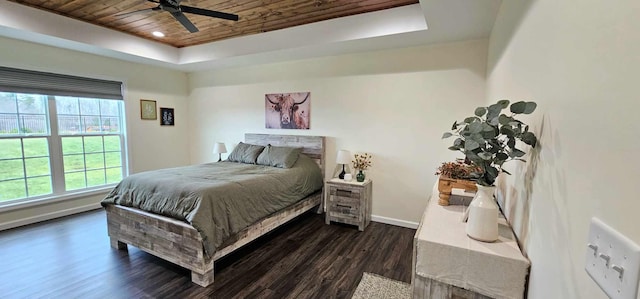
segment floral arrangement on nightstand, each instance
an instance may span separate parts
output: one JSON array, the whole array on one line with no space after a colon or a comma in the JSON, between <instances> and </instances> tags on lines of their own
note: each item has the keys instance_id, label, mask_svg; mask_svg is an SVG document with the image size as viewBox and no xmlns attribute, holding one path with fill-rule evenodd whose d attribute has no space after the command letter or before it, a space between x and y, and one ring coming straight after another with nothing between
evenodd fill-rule
<instances>
[{"instance_id":1,"label":"floral arrangement on nightstand","mask_svg":"<svg viewBox=\"0 0 640 299\"><path fill-rule=\"evenodd\" d=\"M359 182L364 182L365 178L365 175L363 171L368 169L368 168L372 166L372 158L371 154L365 153L363 154L356 154L354 155L354 159L352 162L354 168L358 170L358 172L356 175L356 180Z\"/></svg>"}]
</instances>

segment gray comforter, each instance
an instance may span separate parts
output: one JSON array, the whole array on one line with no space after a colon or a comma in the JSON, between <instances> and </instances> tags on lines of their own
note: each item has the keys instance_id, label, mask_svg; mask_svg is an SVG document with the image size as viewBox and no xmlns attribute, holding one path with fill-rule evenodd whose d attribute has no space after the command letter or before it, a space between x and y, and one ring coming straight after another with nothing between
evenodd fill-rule
<instances>
[{"instance_id":1,"label":"gray comforter","mask_svg":"<svg viewBox=\"0 0 640 299\"><path fill-rule=\"evenodd\" d=\"M198 230L203 238L205 251L211 257L216 249L229 237L259 220L296 202L322 188L323 180L320 169L314 161L305 155L301 155L295 165L289 169L231 162L221 162L144 172L129 176L119 183L102 202L103 206L111 203L135 208L185 221Z\"/></svg>"}]
</instances>

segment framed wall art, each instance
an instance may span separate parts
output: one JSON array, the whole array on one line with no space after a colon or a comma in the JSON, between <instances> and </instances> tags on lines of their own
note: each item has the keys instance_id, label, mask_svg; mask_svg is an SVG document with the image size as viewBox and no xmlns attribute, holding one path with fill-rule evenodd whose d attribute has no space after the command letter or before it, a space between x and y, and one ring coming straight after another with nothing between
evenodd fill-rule
<instances>
[{"instance_id":1,"label":"framed wall art","mask_svg":"<svg viewBox=\"0 0 640 299\"><path fill-rule=\"evenodd\" d=\"M149 100L141 99L140 102L141 120L156 120L157 116L156 101L152 100Z\"/></svg>"},{"instance_id":2,"label":"framed wall art","mask_svg":"<svg viewBox=\"0 0 640 299\"><path fill-rule=\"evenodd\" d=\"M310 111L310 92L299 92L297 93L265 94L265 128L282 129L309 129Z\"/></svg>"},{"instance_id":3,"label":"framed wall art","mask_svg":"<svg viewBox=\"0 0 640 299\"><path fill-rule=\"evenodd\" d=\"M174 118L175 120L174 113L174 108L160 108L160 113L161 117L160 122L161 126L174 126Z\"/></svg>"}]
</instances>

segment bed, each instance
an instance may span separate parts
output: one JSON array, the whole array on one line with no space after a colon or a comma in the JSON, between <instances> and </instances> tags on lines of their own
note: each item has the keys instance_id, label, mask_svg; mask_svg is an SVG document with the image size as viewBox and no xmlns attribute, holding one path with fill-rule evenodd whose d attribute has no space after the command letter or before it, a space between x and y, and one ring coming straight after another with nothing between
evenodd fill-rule
<instances>
[{"instance_id":1,"label":"bed","mask_svg":"<svg viewBox=\"0 0 640 299\"><path fill-rule=\"evenodd\" d=\"M323 212L322 188L320 184L320 189L303 198L277 210L239 230L235 231L227 238L213 242L206 232L201 233L202 229L196 221L193 225L188 221L161 215L129 206L110 204L103 204L107 215L108 231L111 247L121 250L127 250L127 245L131 245L156 256L190 270L192 282L204 287L208 286L214 282L214 262L219 259L281 225L306 212L314 209L319 213ZM301 154L306 156L320 167L322 179L324 176L325 139L321 136L304 136L261 134L245 134L245 143L250 144L295 147L301 148ZM278 196L265 191L264 196ZM231 219L222 221L226 223L235 220ZM175 196L179 198L181 193L177 192ZM166 184L160 179L160 184Z\"/></svg>"}]
</instances>

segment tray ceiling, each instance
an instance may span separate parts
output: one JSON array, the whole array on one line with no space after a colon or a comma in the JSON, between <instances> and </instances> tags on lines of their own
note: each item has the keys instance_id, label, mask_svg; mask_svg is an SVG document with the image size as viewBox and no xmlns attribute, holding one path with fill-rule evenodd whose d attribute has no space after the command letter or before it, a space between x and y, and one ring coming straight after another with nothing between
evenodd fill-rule
<instances>
[{"instance_id":1,"label":"tray ceiling","mask_svg":"<svg viewBox=\"0 0 640 299\"><path fill-rule=\"evenodd\" d=\"M119 14L156 7L156 3L142 0L11 0L11 1L86 22L167 44L179 48L212 42L230 38L277 30L341 17L382 10L417 3L417 0L343 0L339 1L325 0L306 1L298 0L265 0L261 1L245 0L184 0L179 4L200 8L236 14L240 17L237 22L184 13L188 18L200 31L195 33L189 33L170 13L163 11L156 11L125 16L115 16ZM159 38L152 35L155 30L164 33L165 37Z\"/></svg>"}]
</instances>

